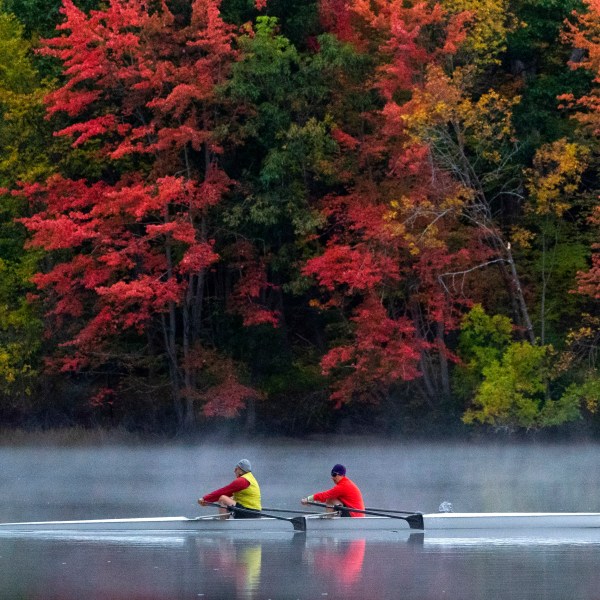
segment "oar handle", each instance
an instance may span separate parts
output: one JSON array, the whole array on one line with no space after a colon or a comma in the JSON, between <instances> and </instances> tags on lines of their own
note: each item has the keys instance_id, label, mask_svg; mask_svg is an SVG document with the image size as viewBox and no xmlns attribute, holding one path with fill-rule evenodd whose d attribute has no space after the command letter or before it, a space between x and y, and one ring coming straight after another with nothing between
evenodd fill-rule
<instances>
[{"instance_id":1,"label":"oar handle","mask_svg":"<svg viewBox=\"0 0 600 600\"><path fill-rule=\"evenodd\" d=\"M372 510L358 509L341 505L330 505L323 503L311 501L306 502L311 505L328 508L334 508L346 512L353 512L376 516L384 517L392 519L398 519L406 521L409 525L411 529L423 529L424 527L423 515L420 513L413 513L406 516L401 516Z\"/></svg>"}]
</instances>

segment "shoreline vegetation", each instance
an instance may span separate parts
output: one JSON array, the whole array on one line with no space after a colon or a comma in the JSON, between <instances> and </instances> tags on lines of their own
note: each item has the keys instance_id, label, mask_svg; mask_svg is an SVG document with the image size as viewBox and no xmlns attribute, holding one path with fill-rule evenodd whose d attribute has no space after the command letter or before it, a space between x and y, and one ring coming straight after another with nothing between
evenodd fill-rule
<instances>
[{"instance_id":1,"label":"shoreline vegetation","mask_svg":"<svg viewBox=\"0 0 600 600\"><path fill-rule=\"evenodd\" d=\"M230 423L220 428L209 428L204 431L188 432L178 434L135 431L119 428L69 426L53 428L0 427L0 448L39 447L65 448L115 446L139 447L148 446L177 446L212 445L243 446L247 444L287 444L295 445L300 441L309 445L326 443L342 447L351 446L355 443L382 443L423 444L458 444L507 446L517 444L545 444L600 443L596 433L582 427L531 432L510 432L489 430L464 430L460 432L434 432L428 431L404 433L397 431L384 433L374 430L357 433L333 431L296 436L270 432L250 433Z\"/></svg>"},{"instance_id":2,"label":"shoreline vegetation","mask_svg":"<svg viewBox=\"0 0 600 600\"><path fill-rule=\"evenodd\" d=\"M133 0L6 0L0 8L0 425L18 441L20 428L58 439L128 435L175 439L198 436L353 434L455 439L600 436L600 87L599 0L203 0L152 2Z\"/></svg>"}]
</instances>

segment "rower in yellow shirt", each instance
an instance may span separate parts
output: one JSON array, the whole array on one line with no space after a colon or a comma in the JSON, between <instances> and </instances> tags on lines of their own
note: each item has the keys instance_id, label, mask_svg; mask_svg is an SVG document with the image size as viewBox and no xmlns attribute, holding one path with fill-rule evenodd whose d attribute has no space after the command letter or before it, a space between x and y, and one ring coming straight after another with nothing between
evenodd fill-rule
<instances>
[{"instance_id":1,"label":"rower in yellow shirt","mask_svg":"<svg viewBox=\"0 0 600 600\"><path fill-rule=\"evenodd\" d=\"M206 494L197 501L200 505L205 506L209 503L217 502L223 507L219 510L222 514L233 513L233 518L255 518L260 517L260 512L262 508L260 487L252 472L251 462L247 459L242 459L235 466L234 471L236 478L228 485ZM230 510L233 507L244 509L243 511Z\"/></svg>"}]
</instances>

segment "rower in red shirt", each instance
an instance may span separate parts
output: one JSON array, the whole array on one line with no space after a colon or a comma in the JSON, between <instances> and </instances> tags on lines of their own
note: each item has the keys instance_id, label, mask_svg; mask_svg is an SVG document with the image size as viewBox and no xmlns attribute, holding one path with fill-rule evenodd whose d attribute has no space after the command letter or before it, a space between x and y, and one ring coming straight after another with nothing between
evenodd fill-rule
<instances>
[{"instance_id":1,"label":"rower in red shirt","mask_svg":"<svg viewBox=\"0 0 600 600\"><path fill-rule=\"evenodd\" d=\"M362 495L357 485L346 476L346 469L342 464L337 464L332 468L331 477L335 483L334 487L326 491L317 493L301 499L301 503L306 504L313 501L320 502L324 502L334 508L335 505L342 505L351 508L362 510L365 508ZM341 511L341 516L360 517L365 517L363 513L348 511Z\"/></svg>"}]
</instances>

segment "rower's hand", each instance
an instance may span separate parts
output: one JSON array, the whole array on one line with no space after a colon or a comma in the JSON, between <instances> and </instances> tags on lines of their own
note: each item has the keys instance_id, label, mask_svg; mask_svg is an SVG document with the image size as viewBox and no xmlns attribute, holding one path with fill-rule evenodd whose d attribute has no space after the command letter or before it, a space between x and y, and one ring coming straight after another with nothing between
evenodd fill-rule
<instances>
[{"instance_id":1,"label":"rower's hand","mask_svg":"<svg viewBox=\"0 0 600 600\"><path fill-rule=\"evenodd\" d=\"M205 498L201 498L199 499L198 500L198 504L200 504L202 506L207 506L207 502L203 499Z\"/></svg>"}]
</instances>

